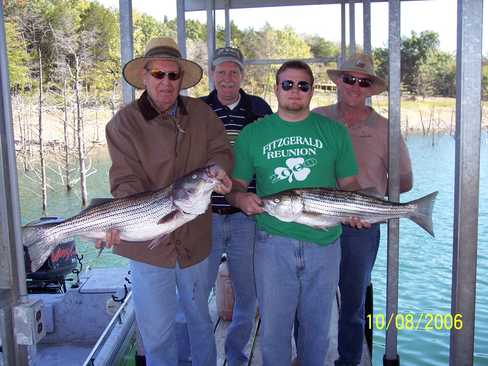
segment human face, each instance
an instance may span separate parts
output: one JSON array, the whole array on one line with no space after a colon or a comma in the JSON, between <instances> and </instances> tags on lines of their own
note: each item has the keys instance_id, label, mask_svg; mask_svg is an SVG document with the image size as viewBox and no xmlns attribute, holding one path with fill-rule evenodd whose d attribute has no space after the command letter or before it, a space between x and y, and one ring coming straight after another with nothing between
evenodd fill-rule
<instances>
[{"instance_id":1,"label":"human face","mask_svg":"<svg viewBox=\"0 0 488 366\"><path fill-rule=\"evenodd\" d=\"M358 72L348 72L342 74L337 78L336 83L337 87L339 91L340 101L350 107L361 107L365 105L365 101L369 94L371 87L360 87L358 81L351 85L343 81L343 75L347 75L352 76L358 78L367 79L371 79L371 77L364 73Z\"/></svg>"},{"instance_id":2,"label":"human face","mask_svg":"<svg viewBox=\"0 0 488 366\"><path fill-rule=\"evenodd\" d=\"M213 78L219 101L224 105L228 105L237 101L239 94L239 92L243 78L243 73L239 66L235 62L227 61L217 65L213 71Z\"/></svg>"},{"instance_id":3,"label":"human face","mask_svg":"<svg viewBox=\"0 0 488 366\"><path fill-rule=\"evenodd\" d=\"M289 68L282 72L279 76L279 81L278 85L275 85L275 93L278 100L278 106L280 110L286 113L294 113L292 114L308 112L310 103L313 93L312 80L305 70L297 69L293 69ZM300 81L307 81L310 85L310 89L305 92L299 89L297 86ZM293 81L293 87L287 91L283 89L281 83L286 80Z\"/></svg>"},{"instance_id":4,"label":"human face","mask_svg":"<svg viewBox=\"0 0 488 366\"><path fill-rule=\"evenodd\" d=\"M144 84L146 90L160 112L166 111L175 103L181 87L182 75L176 80L170 80L167 73L181 73L177 62L166 60L155 60L147 63L144 70ZM151 75L150 71L161 71L166 73L165 78L159 79Z\"/></svg>"}]
</instances>

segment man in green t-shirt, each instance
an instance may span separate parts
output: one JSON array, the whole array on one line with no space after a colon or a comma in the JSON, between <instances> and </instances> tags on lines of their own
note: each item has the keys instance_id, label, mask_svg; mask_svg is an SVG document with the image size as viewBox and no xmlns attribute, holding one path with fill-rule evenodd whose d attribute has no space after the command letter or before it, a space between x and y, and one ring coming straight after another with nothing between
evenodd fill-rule
<instances>
[{"instance_id":1,"label":"man in green t-shirt","mask_svg":"<svg viewBox=\"0 0 488 366\"><path fill-rule=\"evenodd\" d=\"M262 324L261 348L264 366L288 365L291 361L291 333L295 316L299 323L297 343L298 359L301 365L314 366L323 366L328 348L328 337L331 308L338 282L340 258L339 237L341 233L341 225L325 230L319 230L300 224L281 221L263 212L261 197L292 188L335 187L352 190L358 189L356 161L347 128L325 117L310 112L309 106L313 93L313 75L309 65L300 61L288 61L281 66L276 75L275 93L278 101L278 112L263 118L245 127L238 136L235 146L234 189L228 196L229 202L249 215L256 215L257 227L254 263L256 284ZM247 186L255 174L257 194L247 192ZM353 218L350 223L359 228L368 224Z\"/></svg>"}]
</instances>

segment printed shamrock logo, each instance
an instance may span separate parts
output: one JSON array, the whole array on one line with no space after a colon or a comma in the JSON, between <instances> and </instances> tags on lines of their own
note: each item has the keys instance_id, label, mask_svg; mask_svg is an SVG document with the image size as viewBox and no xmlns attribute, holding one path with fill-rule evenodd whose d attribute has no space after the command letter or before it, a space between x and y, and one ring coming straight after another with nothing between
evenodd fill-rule
<instances>
[{"instance_id":1,"label":"printed shamrock logo","mask_svg":"<svg viewBox=\"0 0 488 366\"><path fill-rule=\"evenodd\" d=\"M298 181L303 181L307 178L311 171L306 165L304 158L299 158L291 158L287 159L285 163L288 167L278 167L274 169L274 174L271 178L273 183L283 180L287 179L291 184L294 179Z\"/></svg>"}]
</instances>

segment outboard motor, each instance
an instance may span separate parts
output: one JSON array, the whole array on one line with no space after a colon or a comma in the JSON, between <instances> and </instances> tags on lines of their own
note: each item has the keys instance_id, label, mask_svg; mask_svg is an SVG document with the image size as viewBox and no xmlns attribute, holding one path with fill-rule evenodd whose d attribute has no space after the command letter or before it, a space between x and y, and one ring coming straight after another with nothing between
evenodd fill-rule
<instances>
[{"instance_id":1,"label":"outboard motor","mask_svg":"<svg viewBox=\"0 0 488 366\"><path fill-rule=\"evenodd\" d=\"M27 288L29 293L55 293L66 292L66 276L74 272L77 267L78 262L76 248L74 240L66 240L58 245L52 252L49 257L39 269L35 272L30 271L31 266L27 249L24 246L24 254L27 283ZM50 223L62 223L64 219L54 216L52 217L41 217L39 220L29 223L29 225L38 225Z\"/></svg>"}]
</instances>

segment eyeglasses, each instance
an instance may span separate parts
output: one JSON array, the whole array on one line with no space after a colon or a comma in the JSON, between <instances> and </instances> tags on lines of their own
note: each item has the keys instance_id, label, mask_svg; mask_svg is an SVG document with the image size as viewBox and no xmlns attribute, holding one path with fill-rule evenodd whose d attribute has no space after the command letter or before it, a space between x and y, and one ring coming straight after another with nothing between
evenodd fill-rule
<instances>
[{"instance_id":1,"label":"eyeglasses","mask_svg":"<svg viewBox=\"0 0 488 366\"><path fill-rule=\"evenodd\" d=\"M296 85L299 90L305 93L309 91L311 87L310 83L306 81L298 81ZM284 91L288 91L292 89L294 87L295 83L294 81L290 80L285 80L281 82L281 87Z\"/></svg>"},{"instance_id":2,"label":"eyeglasses","mask_svg":"<svg viewBox=\"0 0 488 366\"><path fill-rule=\"evenodd\" d=\"M169 80L173 81L177 80L180 78L181 74L178 72L168 72L157 70L147 70L150 74L153 77L160 80L164 79L166 76Z\"/></svg>"},{"instance_id":3,"label":"eyeglasses","mask_svg":"<svg viewBox=\"0 0 488 366\"><path fill-rule=\"evenodd\" d=\"M374 82L370 79L366 78L361 78L347 74L342 75L342 81L347 84L349 85L353 85L357 82L360 88L370 88L373 83Z\"/></svg>"}]
</instances>

